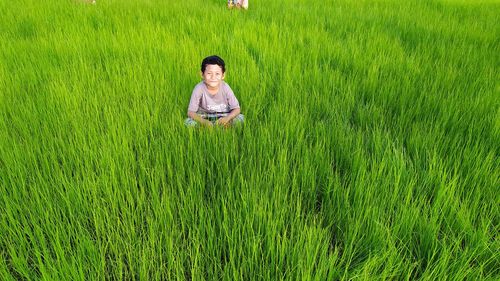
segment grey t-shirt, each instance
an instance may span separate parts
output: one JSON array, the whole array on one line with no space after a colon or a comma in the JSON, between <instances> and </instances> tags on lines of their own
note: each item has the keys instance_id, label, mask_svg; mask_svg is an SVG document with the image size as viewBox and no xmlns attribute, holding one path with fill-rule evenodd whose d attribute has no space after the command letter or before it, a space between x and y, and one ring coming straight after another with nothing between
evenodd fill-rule
<instances>
[{"instance_id":1,"label":"grey t-shirt","mask_svg":"<svg viewBox=\"0 0 500 281\"><path fill-rule=\"evenodd\" d=\"M226 82L222 81L218 92L214 95L210 94L204 82L198 83L193 90L188 108L188 111L192 112L205 113L227 113L236 108L240 108L239 103L232 90Z\"/></svg>"}]
</instances>

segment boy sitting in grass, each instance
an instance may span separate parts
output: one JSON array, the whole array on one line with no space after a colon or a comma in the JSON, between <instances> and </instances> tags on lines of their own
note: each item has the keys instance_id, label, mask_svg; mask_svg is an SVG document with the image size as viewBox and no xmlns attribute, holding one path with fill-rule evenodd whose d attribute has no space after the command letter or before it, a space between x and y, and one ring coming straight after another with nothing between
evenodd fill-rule
<instances>
[{"instance_id":1,"label":"boy sitting in grass","mask_svg":"<svg viewBox=\"0 0 500 281\"><path fill-rule=\"evenodd\" d=\"M216 125L227 127L233 124L243 123L244 117L240 112L240 107L238 101L229 85L223 81L225 74L225 63L219 56L210 56L203 59L201 66L201 76L203 81L197 84L193 90L188 108L188 117L185 121L186 126L196 126L199 124L210 127Z\"/></svg>"}]
</instances>

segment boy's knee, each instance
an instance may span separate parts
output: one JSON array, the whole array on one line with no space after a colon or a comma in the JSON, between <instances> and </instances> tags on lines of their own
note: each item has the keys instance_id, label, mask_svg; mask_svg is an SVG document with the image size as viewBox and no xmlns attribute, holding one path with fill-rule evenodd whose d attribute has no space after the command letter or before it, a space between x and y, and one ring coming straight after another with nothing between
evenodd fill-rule
<instances>
[{"instance_id":1,"label":"boy's knee","mask_svg":"<svg viewBox=\"0 0 500 281\"><path fill-rule=\"evenodd\" d=\"M186 126L191 127L197 126L197 122L191 118L187 118L184 123Z\"/></svg>"},{"instance_id":2,"label":"boy's knee","mask_svg":"<svg viewBox=\"0 0 500 281\"><path fill-rule=\"evenodd\" d=\"M234 124L240 124L244 123L244 115L242 114L240 114L234 118L233 121Z\"/></svg>"}]
</instances>

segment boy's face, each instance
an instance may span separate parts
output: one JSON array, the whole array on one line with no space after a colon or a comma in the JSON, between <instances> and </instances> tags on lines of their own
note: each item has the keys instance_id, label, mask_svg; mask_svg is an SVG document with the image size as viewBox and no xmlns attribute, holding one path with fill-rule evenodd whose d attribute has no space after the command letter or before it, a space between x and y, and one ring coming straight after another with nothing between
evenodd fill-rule
<instances>
[{"instance_id":1,"label":"boy's face","mask_svg":"<svg viewBox=\"0 0 500 281\"><path fill-rule=\"evenodd\" d=\"M221 82L224 78L224 73L219 65L214 65L208 64L210 65L206 65L205 71L201 73L201 75L205 84L206 84L209 89L218 89L220 86Z\"/></svg>"}]
</instances>

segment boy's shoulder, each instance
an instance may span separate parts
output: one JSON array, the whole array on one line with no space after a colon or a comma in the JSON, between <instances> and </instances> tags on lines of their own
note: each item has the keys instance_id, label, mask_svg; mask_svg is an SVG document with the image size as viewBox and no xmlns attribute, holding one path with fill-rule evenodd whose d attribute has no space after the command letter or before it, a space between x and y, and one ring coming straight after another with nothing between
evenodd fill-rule
<instances>
[{"instance_id":1,"label":"boy's shoulder","mask_svg":"<svg viewBox=\"0 0 500 281\"><path fill-rule=\"evenodd\" d=\"M203 81L202 81L198 83L197 83L194 88L195 89L201 89L205 88L205 85Z\"/></svg>"},{"instance_id":2,"label":"boy's shoulder","mask_svg":"<svg viewBox=\"0 0 500 281\"><path fill-rule=\"evenodd\" d=\"M222 90L227 91L229 90L230 91L232 90L228 83L224 81L222 81L220 87Z\"/></svg>"},{"instance_id":3,"label":"boy's shoulder","mask_svg":"<svg viewBox=\"0 0 500 281\"><path fill-rule=\"evenodd\" d=\"M204 81L200 82L194 86L193 90L193 94L198 93L196 94L201 94L206 91L206 88L204 82L202 82Z\"/></svg>"}]
</instances>

